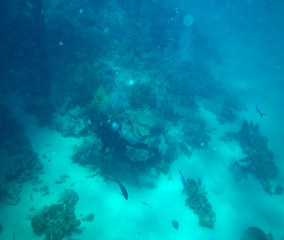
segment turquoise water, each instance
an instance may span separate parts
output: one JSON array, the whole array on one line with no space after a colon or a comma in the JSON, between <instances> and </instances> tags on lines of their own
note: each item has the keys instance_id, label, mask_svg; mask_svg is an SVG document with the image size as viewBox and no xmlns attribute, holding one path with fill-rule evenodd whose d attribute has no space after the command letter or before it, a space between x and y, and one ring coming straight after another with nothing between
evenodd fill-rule
<instances>
[{"instance_id":1,"label":"turquoise water","mask_svg":"<svg viewBox=\"0 0 284 240\"><path fill-rule=\"evenodd\" d=\"M283 16L284 4L279 0L223 0L163 1L157 0L135 1L112 0L108 1L74 0L9 1L1 0L0 30L1 34L0 101L1 122L0 127L0 239L82 239L130 240L137 239L188 239L241 240L284 239L283 224L284 218L283 195L283 103Z\"/></svg>"}]
</instances>

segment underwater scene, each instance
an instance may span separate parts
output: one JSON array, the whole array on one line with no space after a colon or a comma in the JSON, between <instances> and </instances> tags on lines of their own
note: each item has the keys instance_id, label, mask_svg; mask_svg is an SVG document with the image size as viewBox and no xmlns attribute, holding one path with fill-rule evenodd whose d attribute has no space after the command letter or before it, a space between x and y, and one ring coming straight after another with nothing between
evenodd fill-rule
<instances>
[{"instance_id":1,"label":"underwater scene","mask_svg":"<svg viewBox=\"0 0 284 240\"><path fill-rule=\"evenodd\" d=\"M284 240L284 125L284 0L25 0L0 0L0 60L0 240L181 240Z\"/></svg>"}]
</instances>

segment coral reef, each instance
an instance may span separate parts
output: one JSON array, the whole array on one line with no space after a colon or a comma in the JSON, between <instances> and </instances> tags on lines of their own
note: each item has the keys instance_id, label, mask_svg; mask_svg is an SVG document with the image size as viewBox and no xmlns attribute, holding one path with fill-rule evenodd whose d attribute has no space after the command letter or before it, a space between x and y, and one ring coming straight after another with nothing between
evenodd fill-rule
<instances>
[{"instance_id":1,"label":"coral reef","mask_svg":"<svg viewBox=\"0 0 284 240\"><path fill-rule=\"evenodd\" d=\"M221 108L219 111L217 121L218 119L219 123L223 124L227 122L232 122L234 121L236 117L236 113L241 111L242 110L242 106L240 104L237 100L230 99L226 99L222 104Z\"/></svg>"},{"instance_id":2,"label":"coral reef","mask_svg":"<svg viewBox=\"0 0 284 240\"><path fill-rule=\"evenodd\" d=\"M79 146L75 146L74 149L72 158L73 162L86 166L87 166L96 171L96 173L101 175L108 179L111 178L123 179L128 178L138 178L140 174L144 173L147 169L155 165L156 162L160 159L158 154L152 153L142 149L134 149L130 147L128 148L124 156L119 156L116 154L107 150L106 152L102 153L100 150L100 143L98 139L95 138L91 140L87 140Z\"/></svg>"},{"instance_id":3,"label":"coral reef","mask_svg":"<svg viewBox=\"0 0 284 240\"><path fill-rule=\"evenodd\" d=\"M87 107L89 112L91 112L95 110L101 114L105 114L106 113L109 101L109 95L105 87L101 86L96 90L96 91L93 98L90 103L88 107Z\"/></svg>"},{"instance_id":4,"label":"coral reef","mask_svg":"<svg viewBox=\"0 0 284 240\"><path fill-rule=\"evenodd\" d=\"M158 123L157 117L156 116L154 112L150 110L151 109L147 106L142 107L144 108L139 108L135 110L126 111L125 114L127 117L127 121L130 126L132 126L134 135L140 138L144 138L150 136L152 130L153 130L157 127Z\"/></svg>"},{"instance_id":5,"label":"coral reef","mask_svg":"<svg viewBox=\"0 0 284 240\"><path fill-rule=\"evenodd\" d=\"M228 122L233 122L236 118L237 114L241 111L245 109L245 107L238 99L234 98L233 98L224 91L219 90L220 92L212 102L212 99L208 100L210 101L202 100L202 102L205 108L213 113L217 116L217 119L220 124L224 124Z\"/></svg>"},{"instance_id":6,"label":"coral reef","mask_svg":"<svg viewBox=\"0 0 284 240\"><path fill-rule=\"evenodd\" d=\"M267 234L264 233L264 231L257 227L247 227L249 228L245 229L241 238L241 240L272 240L274 239L271 233Z\"/></svg>"},{"instance_id":7,"label":"coral reef","mask_svg":"<svg viewBox=\"0 0 284 240\"><path fill-rule=\"evenodd\" d=\"M125 112L126 110L130 109L130 105L129 90L126 85L125 83L115 83L111 91L108 96L108 111L113 114L121 114Z\"/></svg>"},{"instance_id":8,"label":"coral reef","mask_svg":"<svg viewBox=\"0 0 284 240\"><path fill-rule=\"evenodd\" d=\"M15 118L13 118L8 108L4 105L0 105L0 111L1 115L0 124L0 130L1 134L0 139L0 149L6 151L9 156L8 163L4 163L10 167L8 171L5 175L7 182L15 181L21 183L30 180L37 179L37 174L41 171L43 167L40 161L38 156L32 149L31 143L24 133L24 129L20 127Z\"/></svg>"},{"instance_id":9,"label":"coral reef","mask_svg":"<svg viewBox=\"0 0 284 240\"><path fill-rule=\"evenodd\" d=\"M248 173L247 171L247 167L245 167L241 164L241 160L236 160L233 158L229 167L229 169L234 176L236 181L238 181L244 178L247 178Z\"/></svg>"},{"instance_id":10,"label":"coral reef","mask_svg":"<svg viewBox=\"0 0 284 240\"><path fill-rule=\"evenodd\" d=\"M196 182L194 179L187 179L186 182L185 189L184 187L183 192L187 195L186 204L189 208L193 210L195 214L199 215L199 222L200 226L209 227L207 228L213 229L216 221L216 215L214 211L213 212L212 207L207 198L207 194L204 188L201 183L201 181L199 178Z\"/></svg>"},{"instance_id":11,"label":"coral reef","mask_svg":"<svg viewBox=\"0 0 284 240\"><path fill-rule=\"evenodd\" d=\"M244 153L248 155L252 152L266 152L268 151L267 146L267 138L260 133L259 126L251 121L251 122L246 121L248 120L244 120L242 124L241 129L237 132L236 137L239 142L242 149Z\"/></svg>"},{"instance_id":12,"label":"coral reef","mask_svg":"<svg viewBox=\"0 0 284 240\"><path fill-rule=\"evenodd\" d=\"M245 162L250 163L247 167L241 169L246 172L254 175L267 193L273 194L273 187L271 182L274 180L278 173L278 169L274 162L273 157L273 153L268 149L267 144L267 138L260 133L258 125L252 123L244 120L241 128L236 134L236 138L239 142L243 152L246 156L244 160Z\"/></svg>"},{"instance_id":13,"label":"coral reef","mask_svg":"<svg viewBox=\"0 0 284 240\"><path fill-rule=\"evenodd\" d=\"M59 202L50 206L46 206L39 212L35 216L31 218L31 225L34 232L38 235L45 234L45 240L58 240L62 239L66 236L69 236L76 228L80 226L80 220L77 220L75 214L75 206L79 198L76 192L70 189L66 189L63 195Z\"/></svg>"},{"instance_id":14,"label":"coral reef","mask_svg":"<svg viewBox=\"0 0 284 240\"><path fill-rule=\"evenodd\" d=\"M18 182L24 182L33 179L37 179L37 177L35 173L38 172L43 168L39 159L38 155L36 154L32 151L27 149L26 151L21 153L20 157L16 156L13 160L12 166L10 168L6 174L5 177L7 181L11 181L15 180Z\"/></svg>"},{"instance_id":15,"label":"coral reef","mask_svg":"<svg viewBox=\"0 0 284 240\"><path fill-rule=\"evenodd\" d=\"M52 121L49 125L50 128L58 130L64 137L70 136L77 137L83 136L86 132L87 130L87 126L81 116L81 111L80 107L78 107L71 109L67 110L62 114L61 115L58 111L54 116Z\"/></svg>"},{"instance_id":16,"label":"coral reef","mask_svg":"<svg viewBox=\"0 0 284 240\"><path fill-rule=\"evenodd\" d=\"M206 144L210 141L210 137L206 132L206 126L205 121L201 119L197 119L193 117L188 117L186 120L184 127L183 125L184 140L186 143L196 148L199 148L203 146L204 145L208 145Z\"/></svg>"},{"instance_id":17,"label":"coral reef","mask_svg":"<svg viewBox=\"0 0 284 240\"><path fill-rule=\"evenodd\" d=\"M9 205L13 205L11 206L17 205L20 199L21 187L18 186L11 189L12 188L2 188L0 185L0 203L3 203Z\"/></svg>"}]
</instances>

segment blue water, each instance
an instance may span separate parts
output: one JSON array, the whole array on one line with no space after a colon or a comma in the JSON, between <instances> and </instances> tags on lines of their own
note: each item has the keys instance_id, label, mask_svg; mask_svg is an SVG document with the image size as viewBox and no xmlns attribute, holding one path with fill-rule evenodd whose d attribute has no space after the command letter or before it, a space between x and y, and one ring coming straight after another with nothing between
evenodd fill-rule
<instances>
[{"instance_id":1,"label":"blue water","mask_svg":"<svg viewBox=\"0 0 284 240\"><path fill-rule=\"evenodd\" d=\"M1 0L0 7L0 114L0 239L165 239L238 239L253 240L268 239L283 240L284 209L283 204L283 120L284 2L280 0L149 0L139 1L109 0L37 0L15 1ZM71 207L60 200L66 188L74 190L80 199ZM40 216L43 223L35 227L35 218ZM90 221L86 220L93 213L95 217Z\"/></svg>"}]
</instances>

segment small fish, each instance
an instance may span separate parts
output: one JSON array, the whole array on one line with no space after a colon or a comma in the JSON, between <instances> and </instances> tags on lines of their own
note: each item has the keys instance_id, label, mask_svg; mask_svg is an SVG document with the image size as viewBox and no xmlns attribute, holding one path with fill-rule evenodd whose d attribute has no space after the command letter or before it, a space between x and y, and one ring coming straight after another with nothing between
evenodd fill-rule
<instances>
[{"instance_id":1,"label":"small fish","mask_svg":"<svg viewBox=\"0 0 284 240\"><path fill-rule=\"evenodd\" d=\"M243 159L238 160L234 157L232 157L232 163L236 166L246 169L250 167L252 164L253 163L249 160L245 158Z\"/></svg>"},{"instance_id":2,"label":"small fish","mask_svg":"<svg viewBox=\"0 0 284 240\"><path fill-rule=\"evenodd\" d=\"M261 118L265 115L268 115L264 113L263 113L260 108L260 104L258 102L255 107L256 107L256 111L260 114Z\"/></svg>"},{"instance_id":3,"label":"small fish","mask_svg":"<svg viewBox=\"0 0 284 240\"><path fill-rule=\"evenodd\" d=\"M126 189L123 184L122 185L119 181L115 180L118 184L125 199L128 200L128 194Z\"/></svg>"},{"instance_id":4,"label":"small fish","mask_svg":"<svg viewBox=\"0 0 284 240\"><path fill-rule=\"evenodd\" d=\"M244 168L249 168L252 164L253 163L249 160L245 159L242 159L238 161L239 165Z\"/></svg>"},{"instance_id":5,"label":"small fish","mask_svg":"<svg viewBox=\"0 0 284 240\"><path fill-rule=\"evenodd\" d=\"M142 205L145 205L150 207L151 209L152 207L149 203L145 202L141 202Z\"/></svg>"},{"instance_id":6,"label":"small fish","mask_svg":"<svg viewBox=\"0 0 284 240\"><path fill-rule=\"evenodd\" d=\"M179 174L180 174L181 181L184 187L186 186L186 182L184 177L181 171L182 170L179 170Z\"/></svg>"},{"instance_id":7,"label":"small fish","mask_svg":"<svg viewBox=\"0 0 284 240\"><path fill-rule=\"evenodd\" d=\"M30 191L30 199L32 203L33 200L32 193Z\"/></svg>"}]
</instances>

